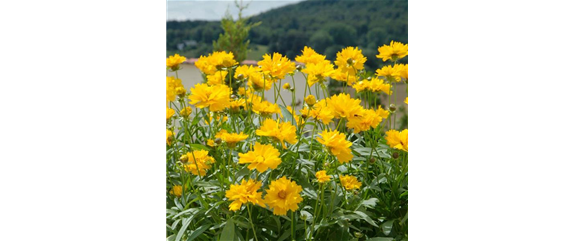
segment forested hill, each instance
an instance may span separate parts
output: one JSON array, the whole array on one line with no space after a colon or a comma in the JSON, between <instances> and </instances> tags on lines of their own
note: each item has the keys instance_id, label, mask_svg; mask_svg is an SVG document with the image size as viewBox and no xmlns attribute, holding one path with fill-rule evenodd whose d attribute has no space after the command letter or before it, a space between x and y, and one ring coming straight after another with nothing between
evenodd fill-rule
<instances>
[{"instance_id":1,"label":"forested hill","mask_svg":"<svg viewBox=\"0 0 574 241\"><path fill-rule=\"evenodd\" d=\"M408 2L404 0L359 0L355 1L347 0L311 0L271 10L249 18L251 22L261 22L261 25L251 30L250 35L252 46L267 46L267 52L278 52L286 55L292 59L307 45L314 48L317 52L327 55L328 59L334 60L337 52L347 46L359 46L368 59L367 66L374 68L380 65L380 61L376 61L377 47L393 40L408 43ZM217 39L218 34L222 32L218 22L194 21L179 22L169 21L167 25L167 43L168 53L178 50L178 44L183 53L192 57L211 52L211 42Z\"/></svg>"}]
</instances>

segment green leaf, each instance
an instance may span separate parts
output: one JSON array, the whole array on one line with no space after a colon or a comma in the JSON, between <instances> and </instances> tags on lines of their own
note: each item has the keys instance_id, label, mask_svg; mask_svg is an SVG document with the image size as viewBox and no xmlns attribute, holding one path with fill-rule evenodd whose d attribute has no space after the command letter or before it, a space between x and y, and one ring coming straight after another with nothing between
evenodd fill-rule
<instances>
[{"instance_id":1,"label":"green leaf","mask_svg":"<svg viewBox=\"0 0 574 241\"><path fill-rule=\"evenodd\" d=\"M360 216L361 216L361 218L370 224L376 227L378 227L378 226L369 216L364 213L360 211L354 211L354 213Z\"/></svg>"},{"instance_id":2,"label":"green leaf","mask_svg":"<svg viewBox=\"0 0 574 241\"><path fill-rule=\"evenodd\" d=\"M166 241L174 241L175 239L175 235L172 235L168 237L167 236Z\"/></svg>"},{"instance_id":3,"label":"green leaf","mask_svg":"<svg viewBox=\"0 0 574 241\"><path fill-rule=\"evenodd\" d=\"M190 144L189 146L194 150L205 150L209 151L209 148L203 145L197 144Z\"/></svg>"},{"instance_id":4,"label":"green leaf","mask_svg":"<svg viewBox=\"0 0 574 241\"><path fill-rule=\"evenodd\" d=\"M234 241L236 236L235 235L235 226L232 219L231 219L227 221L227 223L223 229L222 233L220 237L220 241Z\"/></svg>"},{"instance_id":5,"label":"green leaf","mask_svg":"<svg viewBox=\"0 0 574 241\"><path fill-rule=\"evenodd\" d=\"M176 237L175 241L180 241L187 228L191 222L191 218L187 218L183 220L181 229L179 231Z\"/></svg>"},{"instance_id":6,"label":"green leaf","mask_svg":"<svg viewBox=\"0 0 574 241\"><path fill-rule=\"evenodd\" d=\"M297 124L295 120L292 115L285 106L279 105L280 108L283 116L285 120L285 122L289 122L290 123L296 127L297 127Z\"/></svg>"},{"instance_id":7,"label":"green leaf","mask_svg":"<svg viewBox=\"0 0 574 241\"><path fill-rule=\"evenodd\" d=\"M300 210L301 216L305 216L306 217L306 221L309 222L311 222L312 224L313 219L313 215L310 213L304 210L302 210L301 212Z\"/></svg>"},{"instance_id":8,"label":"green leaf","mask_svg":"<svg viewBox=\"0 0 574 241\"><path fill-rule=\"evenodd\" d=\"M377 205L376 204L379 200L376 198L370 198L372 199L365 200L360 204L368 208L373 208Z\"/></svg>"},{"instance_id":9,"label":"green leaf","mask_svg":"<svg viewBox=\"0 0 574 241\"><path fill-rule=\"evenodd\" d=\"M188 238L187 241L190 241L194 239L200 235L212 225L210 224L206 224L201 226L192 232Z\"/></svg>"},{"instance_id":10,"label":"green leaf","mask_svg":"<svg viewBox=\"0 0 574 241\"><path fill-rule=\"evenodd\" d=\"M391 233L394 221L395 220L389 220L385 222L382 225L383 229L383 233L386 235L389 235Z\"/></svg>"},{"instance_id":11,"label":"green leaf","mask_svg":"<svg viewBox=\"0 0 574 241\"><path fill-rule=\"evenodd\" d=\"M395 239L388 237L376 237L368 239L368 241L392 241Z\"/></svg>"}]
</instances>

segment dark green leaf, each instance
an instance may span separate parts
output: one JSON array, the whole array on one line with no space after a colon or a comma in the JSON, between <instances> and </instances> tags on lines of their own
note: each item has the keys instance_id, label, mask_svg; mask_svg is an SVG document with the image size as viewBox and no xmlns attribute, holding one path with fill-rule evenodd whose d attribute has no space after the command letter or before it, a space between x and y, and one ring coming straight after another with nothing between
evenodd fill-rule
<instances>
[{"instance_id":1,"label":"dark green leaf","mask_svg":"<svg viewBox=\"0 0 574 241\"><path fill-rule=\"evenodd\" d=\"M234 223L232 219L231 219L227 221L227 223L223 229L222 233L220 237L220 241L234 241L236 236L235 235L235 227Z\"/></svg>"},{"instance_id":2,"label":"dark green leaf","mask_svg":"<svg viewBox=\"0 0 574 241\"><path fill-rule=\"evenodd\" d=\"M194 239L200 235L212 225L210 224L206 224L201 226L192 232L188 238L187 241L190 241Z\"/></svg>"}]
</instances>

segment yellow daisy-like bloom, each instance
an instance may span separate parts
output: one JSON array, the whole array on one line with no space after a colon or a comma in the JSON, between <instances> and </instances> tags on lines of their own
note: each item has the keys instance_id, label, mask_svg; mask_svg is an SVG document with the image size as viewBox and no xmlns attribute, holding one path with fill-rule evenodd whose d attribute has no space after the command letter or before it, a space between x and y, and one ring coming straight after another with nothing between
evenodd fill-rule
<instances>
[{"instance_id":1,"label":"yellow daisy-like bloom","mask_svg":"<svg viewBox=\"0 0 574 241\"><path fill-rule=\"evenodd\" d=\"M398 75L398 68L396 68L393 66L384 66L381 68L376 70L376 75L379 77L385 77L388 81L393 82L400 82L401 80L400 76L396 76Z\"/></svg>"},{"instance_id":2,"label":"yellow daisy-like bloom","mask_svg":"<svg viewBox=\"0 0 574 241\"><path fill-rule=\"evenodd\" d=\"M262 187L262 182L258 181L250 180L246 181L243 179L240 185L232 184L229 190L226 191L226 196L228 199L233 201L229 206L229 211L236 211L240 209L242 205L249 202L255 204L262 206L264 205L262 198L262 192L256 192Z\"/></svg>"},{"instance_id":3,"label":"yellow daisy-like bloom","mask_svg":"<svg viewBox=\"0 0 574 241\"><path fill-rule=\"evenodd\" d=\"M378 115L383 119L387 119L390 113L390 112L381 108L381 107L380 105L376 111L377 115Z\"/></svg>"},{"instance_id":4,"label":"yellow daisy-like bloom","mask_svg":"<svg viewBox=\"0 0 574 241\"><path fill-rule=\"evenodd\" d=\"M327 147L331 154L336 156L340 164L341 163L346 163L350 161L353 157L353 156L349 147L353 144L351 142L347 141L345 135L336 131L324 130L321 134L321 137L317 137L318 142L322 144Z\"/></svg>"},{"instance_id":5,"label":"yellow daisy-like bloom","mask_svg":"<svg viewBox=\"0 0 574 241\"><path fill-rule=\"evenodd\" d=\"M181 197L182 195L182 191L183 189L181 185L174 185L170 191L170 194L174 195L178 197Z\"/></svg>"},{"instance_id":6,"label":"yellow daisy-like bloom","mask_svg":"<svg viewBox=\"0 0 574 241\"><path fill-rule=\"evenodd\" d=\"M282 87L283 89L288 90L291 88L290 84L289 83L285 83Z\"/></svg>"},{"instance_id":7,"label":"yellow daisy-like bloom","mask_svg":"<svg viewBox=\"0 0 574 241\"><path fill-rule=\"evenodd\" d=\"M212 85L216 85L225 84L226 82L226 77L228 73L227 71L216 71L215 73L211 75L207 75L207 84Z\"/></svg>"},{"instance_id":8,"label":"yellow daisy-like bloom","mask_svg":"<svg viewBox=\"0 0 574 241\"><path fill-rule=\"evenodd\" d=\"M281 111L278 105L265 100L257 99L259 98L254 98L253 102L252 103L252 111L262 116L270 116L273 114L280 114L282 117Z\"/></svg>"},{"instance_id":9,"label":"yellow daisy-like bloom","mask_svg":"<svg viewBox=\"0 0 574 241\"><path fill-rule=\"evenodd\" d=\"M246 139L247 139L248 135L244 134L243 132L237 133L230 133L226 130L224 129L220 131L214 137L219 138L226 143L228 147L232 148L235 147L237 143Z\"/></svg>"},{"instance_id":10,"label":"yellow daisy-like bloom","mask_svg":"<svg viewBox=\"0 0 574 241\"><path fill-rule=\"evenodd\" d=\"M396 130L390 130L386 132L386 136L385 138L387 141L387 145L392 148L402 150L408 152L408 129L406 129L400 132Z\"/></svg>"},{"instance_id":11,"label":"yellow daisy-like bloom","mask_svg":"<svg viewBox=\"0 0 574 241\"><path fill-rule=\"evenodd\" d=\"M365 89L369 90L370 84L372 82L364 80L362 81L360 81L354 84L352 87L358 92L364 91Z\"/></svg>"},{"instance_id":12,"label":"yellow daisy-like bloom","mask_svg":"<svg viewBox=\"0 0 574 241\"><path fill-rule=\"evenodd\" d=\"M393 67L394 69L394 71L393 76L396 78L402 78L406 80L408 80L408 64L398 64Z\"/></svg>"},{"instance_id":13,"label":"yellow daisy-like bloom","mask_svg":"<svg viewBox=\"0 0 574 241\"><path fill-rule=\"evenodd\" d=\"M193 111L191 107L187 106L186 108L181 110L180 112L180 116L185 117L189 116L192 112Z\"/></svg>"},{"instance_id":14,"label":"yellow daisy-like bloom","mask_svg":"<svg viewBox=\"0 0 574 241\"><path fill-rule=\"evenodd\" d=\"M244 87L240 87L237 89L237 93L240 95L246 96L244 95L246 95L246 91Z\"/></svg>"},{"instance_id":15,"label":"yellow daisy-like bloom","mask_svg":"<svg viewBox=\"0 0 574 241\"><path fill-rule=\"evenodd\" d=\"M207 141L207 145L211 147L215 147L215 143L213 139L208 139Z\"/></svg>"},{"instance_id":16,"label":"yellow daisy-like bloom","mask_svg":"<svg viewBox=\"0 0 574 241\"><path fill-rule=\"evenodd\" d=\"M274 53L272 57L268 54L263 55L263 60L258 62L258 64L261 68L261 70L265 75L269 75L275 79L284 79L285 75L289 73L293 73L296 68L294 63L287 58L278 53Z\"/></svg>"},{"instance_id":17,"label":"yellow daisy-like bloom","mask_svg":"<svg viewBox=\"0 0 574 241\"><path fill-rule=\"evenodd\" d=\"M367 58L363 56L362 51L355 47L347 47L337 53L337 57L335 63L342 72L346 72L352 75L356 75L357 71L364 69L364 63L366 62Z\"/></svg>"},{"instance_id":18,"label":"yellow daisy-like bloom","mask_svg":"<svg viewBox=\"0 0 574 241\"><path fill-rule=\"evenodd\" d=\"M352 74L348 72L343 71L339 68L337 69L335 69L333 73L330 76L331 78L341 82L346 82L348 86L349 85L353 85L357 80L357 78L355 74Z\"/></svg>"},{"instance_id":19,"label":"yellow daisy-like bloom","mask_svg":"<svg viewBox=\"0 0 574 241\"><path fill-rule=\"evenodd\" d=\"M334 109L335 118L345 118L349 119L349 118L353 117L361 112L363 108L360 104L361 100L351 98L349 94L341 93L338 95L334 95L327 99L327 107Z\"/></svg>"},{"instance_id":20,"label":"yellow daisy-like bloom","mask_svg":"<svg viewBox=\"0 0 574 241\"><path fill-rule=\"evenodd\" d=\"M334 72L334 67L329 60L324 60L316 63L309 63L306 67L306 68L302 70L303 73L307 73L308 74L307 81L310 87L311 86L312 86L316 83L322 82Z\"/></svg>"},{"instance_id":21,"label":"yellow daisy-like bloom","mask_svg":"<svg viewBox=\"0 0 574 241\"><path fill-rule=\"evenodd\" d=\"M276 121L272 119L266 119L258 130L256 130L256 135L263 136L272 137L275 141L280 143L286 149L285 141L291 144L295 144L297 142L296 129L291 123L287 122L282 122L281 124L279 120Z\"/></svg>"},{"instance_id":22,"label":"yellow daisy-like bloom","mask_svg":"<svg viewBox=\"0 0 574 241\"><path fill-rule=\"evenodd\" d=\"M326 56L318 54L312 48L305 46L303 50L302 49L302 54L298 56L296 56L295 60L304 64L312 64L320 62L324 60L325 60Z\"/></svg>"},{"instance_id":23,"label":"yellow daisy-like bloom","mask_svg":"<svg viewBox=\"0 0 574 241\"><path fill-rule=\"evenodd\" d=\"M366 109L356 116L349 118L349 119L346 125L348 128L353 129L354 133L359 133L359 132L368 130L371 128L375 128L379 125L383 118L377 114L377 112L371 109Z\"/></svg>"},{"instance_id":24,"label":"yellow daisy-like bloom","mask_svg":"<svg viewBox=\"0 0 574 241\"><path fill-rule=\"evenodd\" d=\"M183 56L181 56L177 54L173 55L175 56L170 56L166 59L166 63L167 67L173 69L171 70L176 70L178 69L180 64L184 62L187 59Z\"/></svg>"},{"instance_id":25,"label":"yellow daisy-like bloom","mask_svg":"<svg viewBox=\"0 0 574 241\"><path fill-rule=\"evenodd\" d=\"M198 151L194 151L191 153L189 152L186 154L188 158L188 162L184 165L184 169L188 172L190 172L195 175L205 176L206 174L206 170L210 168L210 164L214 162L214 158L208 155L208 151L204 150L200 150Z\"/></svg>"},{"instance_id":26,"label":"yellow daisy-like bloom","mask_svg":"<svg viewBox=\"0 0 574 241\"><path fill-rule=\"evenodd\" d=\"M177 93L176 89L179 87L183 87L183 84L181 83L181 79L179 79L172 77L166 77L166 97L167 101L175 101L175 100Z\"/></svg>"},{"instance_id":27,"label":"yellow daisy-like bloom","mask_svg":"<svg viewBox=\"0 0 574 241\"><path fill-rule=\"evenodd\" d=\"M214 74L217 70L216 66L211 64L210 61L211 61L210 57L207 57L202 55L195 63L195 66L203 73L207 75L209 75Z\"/></svg>"},{"instance_id":28,"label":"yellow daisy-like bloom","mask_svg":"<svg viewBox=\"0 0 574 241\"><path fill-rule=\"evenodd\" d=\"M204 74L209 75L214 74L217 70L221 70L223 68L229 68L233 66L239 64L235 60L232 52L228 53L224 51L219 52L214 52L207 57L201 56L195 63L196 67L201 70Z\"/></svg>"},{"instance_id":29,"label":"yellow daisy-like bloom","mask_svg":"<svg viewBox=\"0 0 574 241\"><path fill-rule=\"evenodd\" d=\"M334 109L327 105L327 101L323 98L322 100L318 102L310 109L302 109L300 112L305 115L313 118L316 120L320 121L324 124L326 124L330 123L335 116L335 112Z\"/></svg>"},{"instance_id":30,"label":"yellow daisy-like bloom","mask_svg":"<svg viewBox=\"0 0 574 241\"><path fill-rule=\"evenodd\" d=\"M257 171L261 173L269 169L275 169L281 163L281 159L279 157L279 151L270 144L263 145L258 142L256 142L253 150L246 153L239 153L239 164L250 164L247 168L250 170L257 169Z\"/></svg>"},{"instance_id":31,"label":"yellow daisy-like bloom","mask_svg":"<svg viewBox=\"0 0 574 241\"><path fill-rule=\"evenodd\" d=\"M328 181L331 180L331 176L327 175L326 176L326 172L327 171L324 170L316 172L315 177L317 178L319 183L323 183Z\"/></svg>"},{"instance_id":32,"label":"yellow daisy-like bloom","mask_svg":"<svg viewBox=\"0 0 574 241\"><path fill-rule=\"evenodd\" d=\"M313 106L316 102L316 100L315 96L311 95L308 95L308 96L304 98L304 100L309 106Z\"/></svg>"},{"instance_id":33,"label":"yellow daisy-like bloom","mask_svg":"<svg viewBox=\"0 0 574 241\"><path fill-rule=\"evenodd\" d=\"M171 143L173 139L173 132L168 129L166 129L166 143L169 145L171 145Z\"/></svg>"},{"instance_id":34,"label":"yellow daisy-like bloom","mask_svg":"<svg viewBox=\"0 0 574 241\"><path fill-rule=\"evenodd\" d=\"M383 83L385 82L381 79L375 78L376 79L372 79L369 83L369 90L372 92L381 92L381 91L387 94L387 95L391 95L392 93L391 88L391 84Z\"/></svg>"},{"instance_id":35,"label":"yellow daisy-like bloom","mask_svg":"<svg viewBox=\"0 0 574 241\"><path fill-rule=\"evenodd\" d=\"M342 175L344 176L340 176L340 181L343 187L347 190L360 189L360 188L362 185L362 183L358 181L356 177L347 175Z\"/></svg>"},{"instance_id":36,"label":"yellow daisy-like bloom","mask_svg":"<svg viewBox=\"0 0 574 241\"><path fill-rule=\"evenodd\" d=\"M233 111L239 111L240 106L241 107L245 108L246 100L241 98L239 99L237 99L230 102L230 104L229 108Z\"/></svg>"},{"instance_id":37,"label":"yellow daisy-like bloom","mask_svg":"<svg viewBox=\"0 0 574 241\"><path fill-rule=\"evenodd\" d=\"M166 107L166 120L170 119L175 113L176 111L168 107Z\"/></svg>"},{"instance_id":38,"label":"yellow daisy-like bloom","mask_svg":"<svg viewBox=\"0 0 574 241\"><path fill-rule=\"evenodd\" d=\"M404 103L408 105L408 97L406 97L404 101Z\"/></svg>"},{"instance_id":39,"label":"yellow daisy-like bloom","mask_svg":"<svg viewBox=\"0 0 574 241\"><path fill-rule=\"evenodd\" d=\"M273 209L273 215L286 215L288 210L295 211L298 209L298 205L303 199L300 194L302 191L302 187L295 182L290 180L285 177L283 177L275 181L272 181L269 187L266 191L266 195L264 201L269 207Z\"/></svg>"},{"instance_id":40,"label":"yellow daisy-like bloom","mask_svg":"<svg viewBox=\"0 0 574 241\"><path fill-rule=\"evenodd\" d=\"M378 50L379 54L375 57L380 58L384 61L391 59L393 61L400 59L408 55L408 44L403 44L399 42L391 41L390 45L384 45L378 48Z\"/></svg>"},{"instance_id":41,"label":"yellow daisy-like bloom","mask_svg":"<svg viewBox=\"0 0 574 241\"><path fill-rule=\"evenodd\" d=\"M231 92L230 88L226 85L220 85L210 86L206 84L198 84L193 88L191 90L191 95L189 96L190 104L194 105L199 108L209 107L210 111L220 111L226 109L230 104L230 96Z\"/></svg>"}]
</instances>

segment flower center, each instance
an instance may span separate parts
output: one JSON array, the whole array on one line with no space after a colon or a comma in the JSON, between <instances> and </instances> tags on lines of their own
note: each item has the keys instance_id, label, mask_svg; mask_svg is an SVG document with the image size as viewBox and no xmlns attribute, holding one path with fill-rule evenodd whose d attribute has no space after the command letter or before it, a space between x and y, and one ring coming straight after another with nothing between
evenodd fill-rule
<instances>
[{"instance_id":1,"label":"flower center","mask_svg":"<svg viewBox=\"0 0 574 241\"><path fill-rule=\"evenodd\" d=\"M264 162L264 158L262 156L258 156L255 158L255 162L257 163L261 163Z\"/></svg>"},{"instance_id":2,"label":"flower center","mask_svg":"<svg viewBox=\"0 0 574 241\"><path fill-rule=\"evenodd\" d=\"M282 199L285 199L286 197L286 192L283 190L282 190L278 192L278 197Z\"/></svg>"}]
</instances>

